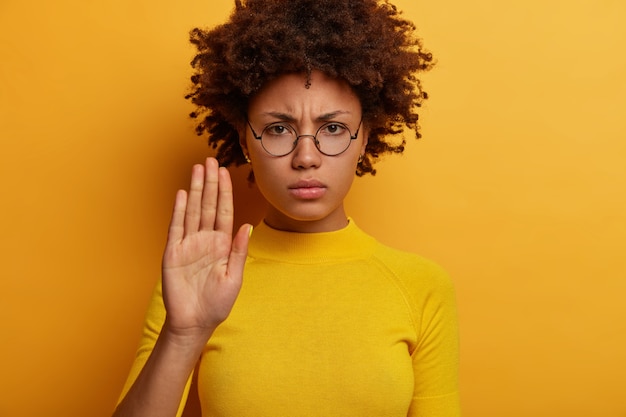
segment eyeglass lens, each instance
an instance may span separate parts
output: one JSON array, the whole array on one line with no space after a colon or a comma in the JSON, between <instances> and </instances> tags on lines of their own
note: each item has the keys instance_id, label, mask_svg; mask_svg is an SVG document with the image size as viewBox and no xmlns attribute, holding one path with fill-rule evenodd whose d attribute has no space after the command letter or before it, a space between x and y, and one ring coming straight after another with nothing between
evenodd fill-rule
<instances>
[{"instance_id":1,"label":"eyeglass lens","mask_svg":"<svg viewBox=\"0 0 626 417\"><path fill-rule=\"evenodd\" d=\"M291 125L283 123L276 123L268 125L261 134L261 142L264 149L269 153L276 156L282 156L286 155L295 149L298 141L302 138L311 138L320 152L327 155L332 156L337 155L343 152L349 147L350 143L353 138L347 126L336 122L331 122L323 125L319 128L315 135L299 135Z\"/></svg>"}]
</instances>

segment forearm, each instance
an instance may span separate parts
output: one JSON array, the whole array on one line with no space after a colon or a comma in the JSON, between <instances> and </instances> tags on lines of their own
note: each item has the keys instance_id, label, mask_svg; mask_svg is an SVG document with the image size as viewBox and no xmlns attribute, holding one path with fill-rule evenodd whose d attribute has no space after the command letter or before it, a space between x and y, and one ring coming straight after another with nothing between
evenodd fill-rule
<instances>
[{"instance_id":1,"label":"forearm","mask_svg":"<svg viewBox=\"0 0 626 417\"><path fill-rule=\"evenodd\" d=\"M215 329L229 314L241 287L251 226L247 224L241 226L233 239L233 215L232 184L228 171L220 166L215 158L208 158L204 165L194 165L189 192L181 190L177 193L163 259L162 294L158 307L167 311L160 333L149 356L131 387L115 411L114 417L175 417L187 382L207 341Z\"/></svg>"},{"instance_id":2,"label":"forearm","mask_svg":"<svg viewBox=\"0 0 626 417\"><path fill-rule=\"evenodd\" d=\"M112 417L174 417L178 410L185 386L210 335L180 337L164 330L160 335L149 358L130 389L118 406Z\"/></svg>"}]
</instances>

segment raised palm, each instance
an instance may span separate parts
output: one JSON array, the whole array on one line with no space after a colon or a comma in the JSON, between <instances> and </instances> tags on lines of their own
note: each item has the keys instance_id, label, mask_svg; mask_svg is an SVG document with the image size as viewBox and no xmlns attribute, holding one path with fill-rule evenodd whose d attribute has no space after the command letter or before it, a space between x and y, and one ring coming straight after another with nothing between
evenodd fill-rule
<instances>
[{"instance_id":1,"label":"raised palm","mask_svg":"<svg viewBox=\"0 0 626 417\"><path fill-rule=\"evenodd\" d=\"M216 159L208 158L204 166L198 165L193 167L190 189L188 193L182 190L177 193L175 205L170 225L167 243L163 259L163 296L166 309L168 330L181 334L208 334L227 317L231 310L241 286L243 271L247 253L250 225L243 225L233 238L232 234L233 222L233 208L232 185L228 171L224 168L219 168Z\"/></svg>"}]
</instances>

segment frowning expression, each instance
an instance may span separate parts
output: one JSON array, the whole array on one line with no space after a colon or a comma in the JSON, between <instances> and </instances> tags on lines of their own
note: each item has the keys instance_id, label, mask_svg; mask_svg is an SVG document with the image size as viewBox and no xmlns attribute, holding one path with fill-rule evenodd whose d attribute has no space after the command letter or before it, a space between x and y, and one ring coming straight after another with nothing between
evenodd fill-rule
<instances>
[{"instance_id":1,"label":"frowning expression","mask_svg":"<svg viewBox=\"0 0 626 417\"><path fill-rule=\"evenodd\" d=\"M343 202L353 181L359 157L365 150L367 130L362 124L361 105L358 98L347 83L339 79L332 78L319 71L312 71L309 89L306 85L306 75L298 73L285 74L267 83L251 100L248 111L248 121L241 145L250 158L257 185L269 204L265 220L272 227L283 230L306 232L332 231L344 227L347 223ZM269 153L258 138L270 134L282 134L291 131L298 137L295 148L285 156L276 156ZM353 136L347 148L337 155L331 156L322 153L325 149L321 140L318 150L314 135L334 135L344 127Z\"/></svg>"}]
</instances>

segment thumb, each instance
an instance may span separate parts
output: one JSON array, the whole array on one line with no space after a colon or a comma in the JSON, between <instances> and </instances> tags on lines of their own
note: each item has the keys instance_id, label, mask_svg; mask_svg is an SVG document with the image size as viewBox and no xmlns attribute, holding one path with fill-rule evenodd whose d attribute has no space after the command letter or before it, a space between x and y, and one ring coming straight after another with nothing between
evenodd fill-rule
<instances>
[{"instance_id":1,"label":"thumb","mask_svg":"<svg viewBox=\"0 0 626 417\"><path fill-rule=\"evenodd\" d=\"M235 277L242 277L248 250L249 239L252 233L253 226L249 224L243 224L234 237L228 263L228 267L229 275Z\"/></svg>"}]
</instances>

